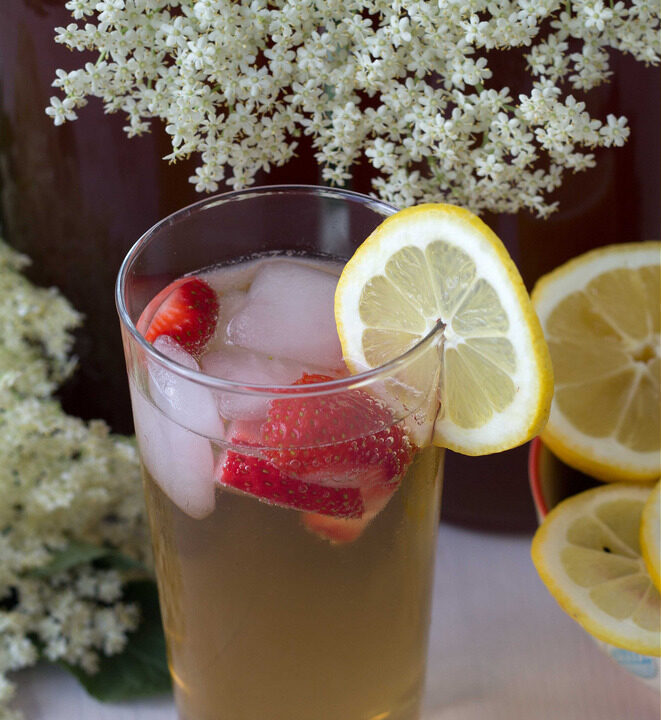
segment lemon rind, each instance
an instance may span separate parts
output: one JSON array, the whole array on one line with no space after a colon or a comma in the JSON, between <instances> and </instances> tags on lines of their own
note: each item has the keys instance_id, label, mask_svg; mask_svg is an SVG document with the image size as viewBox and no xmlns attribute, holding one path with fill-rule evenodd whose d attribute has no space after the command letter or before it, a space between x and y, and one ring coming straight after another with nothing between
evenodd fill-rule
<instances>
[{"instance_id":1,"label":"lemon rind","mask_svg":"<svg viewBox=\"0 0 661 720\"><path fill-rule=\"evenodd\" d=\"M587 435L576 428L553 406L548 421L540 434L541 439L556 456L565 463L578 470L605 482L640 483L651 483L659 477L659 453L652 451L644 455L630 450L612 438L597 438Z\"/></svg>"},{"instance_id":2,"label":"lemon rind","mask_svg":"<svg viewBox=\"0 0 661 720\"><path fill-rule=\"evenodd\" d=\"M578 290L596 277L608 271L622 268L635 270L650 264L659 264L661 260L661 241L646 241L608 245L588 251L577 257L571 259L540 278L531 292L532 301L538 316L543 325L549 314L556 306L558 297ZM562 292L548 293L549 288L553 286ZM583 282L576 284L576 278Z\"/></svg>"}]
</instances>

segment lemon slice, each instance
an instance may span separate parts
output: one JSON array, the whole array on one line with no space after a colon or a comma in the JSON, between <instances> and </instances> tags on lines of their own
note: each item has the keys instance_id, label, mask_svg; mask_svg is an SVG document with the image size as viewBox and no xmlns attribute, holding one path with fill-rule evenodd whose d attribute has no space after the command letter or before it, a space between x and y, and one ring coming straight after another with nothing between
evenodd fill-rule
<instances>
[{"instance_id":1,"label":"lemon slice","mask_svg":"<svg viewBox=\"0 0 661 720\"><path fill-rule=\"evenodd\" d=\"M643 557L650 575L656 587L661 590L661 481L659 481L653 489L643 509L640 531L640 544Z\"/></svg>"},{"instance_id":2,"label":"lemon slice","mask_svg":"<svg viewBox=\"0 0 661 720\"><path fill-rule=\"evenodd\" d=\"M621 648L642 654L659 656L661 652L661 598L648 573L640 550L639 533L641 514L650 493L650 486L618 483L598 487L575 495L557 505L544 520L534 536L531 552L533 561L541 578L560 606L590 633L601 640Z\"/></svg>"},{"instance_id":3,"label":"lemon slice","mask_svg":"<svg viewBox=\"0 0 661 720\"><path fill-rule=\"evenodd\" d=\"M403 210L386 219L361 245L342 271L335 295L335 317L345 359L352 371L374 368L406 352L436 327L440 320L445 326L442 345L427 353L400 385L409 389L395 394L409 412L426 397L427 441L471 456L504 450L527 441L541 429L548 415L553 387L550 359L541 329L517 269L499 239L481 220L465 209L446 204L425 204ZM435 386L431 392L425 385L432 379Z\"/></svg>"},{"instance_id":4,"label":"lemon slice","mask_svg":"<svg viewBox=\"0 0 661 720\"><path fill-rule=\"evenodd\" d=\"M555 394L549 421L542 435L545 444L566 463L603 480L651 481L661 474L660 390L660 279L661 242L648 242L608 246L579 256L539 280L532 293L532 300L545 333L554 366Z\"/></svg>"}]
</instances>

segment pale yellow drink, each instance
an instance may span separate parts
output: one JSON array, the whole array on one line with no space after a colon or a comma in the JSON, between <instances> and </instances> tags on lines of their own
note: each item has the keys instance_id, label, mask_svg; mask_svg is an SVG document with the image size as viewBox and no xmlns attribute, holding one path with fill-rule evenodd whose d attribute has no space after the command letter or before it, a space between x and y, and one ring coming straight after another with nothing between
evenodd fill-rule
<instances>
[{"instance_id":1,"label":"pale yellow drink","mask_svg":"<svg viewBox=\"0 0 661 720\"><path fill-rule=\"evenodd\" d=\"M177 508L148 476L145 483L169 658L180 714L183 720L238 720L258 718L273 720L406 720L417 719L424 676L430 609L433 558L441 483L442 449L427 448L416 456L401 485L387 505L355 541L335 545L304 528L300 511L273 506L248 496L220 490L213 513L200 521L189 517Z\"/></svg>"}]
</instances>

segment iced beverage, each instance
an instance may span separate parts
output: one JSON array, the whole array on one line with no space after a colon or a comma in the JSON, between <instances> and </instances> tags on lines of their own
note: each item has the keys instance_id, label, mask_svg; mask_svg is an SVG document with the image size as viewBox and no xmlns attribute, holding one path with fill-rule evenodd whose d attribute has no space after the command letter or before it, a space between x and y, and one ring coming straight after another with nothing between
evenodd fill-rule
<instances>
[{"instance_id":1,"label":"iced beverage","mask_svg":"<svg viewBox=\"0 0 661 720\"><path fill-rule=\"evenodd\" d=\"M320 201L318 189L295 189L315 197L314 221L283 212L291 220L268 231L285 239L276 247L245 236L245 251L212 263L213 252L193 251L182 273L164 273L165 261L140 265L139 252L133 254L133 301L120 297L127 308L123 328L136 433L140 449L161 605L178 711L182 720L414 720L419 716L430 616L432 572L440 496L442 450L428 445L404 382L417 361L416 352L385 369L352 376L344 362L333 315L334 290L346 256L346 242L333 243L329 227L340 236L359 230L356 246L390 209L356 195L326 192L332 202ZM263 225L246 192L221 199L222 212L249 215L252 228ZM277 203L292 203L291 193L264 189L255 196ZM324 248L297 246L296 237L309 235L312 227ZM201 210L195 208L179 222L199 230ZM167 224L146 240L152 252ZM215 223L220 245L227 223ZM207 224L216 208L203 202Z\"/></svg>"}]
</instances>

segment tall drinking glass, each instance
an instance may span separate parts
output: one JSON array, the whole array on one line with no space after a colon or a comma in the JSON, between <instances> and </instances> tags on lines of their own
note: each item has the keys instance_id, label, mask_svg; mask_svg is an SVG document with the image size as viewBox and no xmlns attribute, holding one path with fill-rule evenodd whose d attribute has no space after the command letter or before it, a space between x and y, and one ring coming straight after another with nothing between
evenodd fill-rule
<instances>
[{"instance_id":1,"label":"tall drinking glass","mask_svg":"<svg viewBox=\"0 0 661 720\"><path fill-rule=\"evenodd\" d=\"M187 720L411 720L418 718L424 678L443 451L427 444L423 409L436 397L436 379L419 372L427 353L439 351L440 330L432 333L400 357L379 368L351 375L343 364L333 320L332 292L343 263L394 207L355 193L308 186L275 186L235 192L207 199L169 216L145 233L130 251L119 272L116 292L149 518L169 662L180 718ZM202 277L218 297L217 328L206 348L188 352L169 337L143 338L183 276Z\"/></svg>"}]
</instances>

